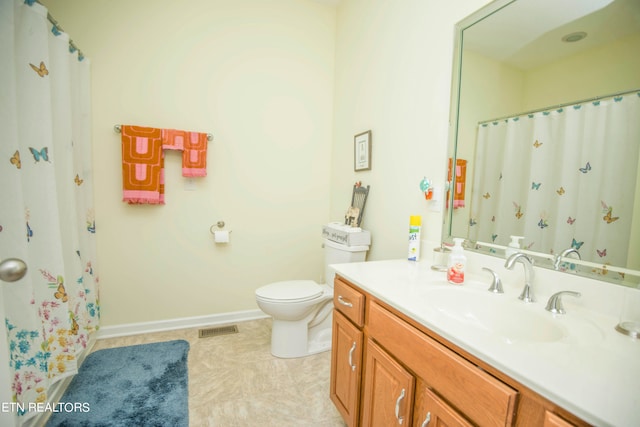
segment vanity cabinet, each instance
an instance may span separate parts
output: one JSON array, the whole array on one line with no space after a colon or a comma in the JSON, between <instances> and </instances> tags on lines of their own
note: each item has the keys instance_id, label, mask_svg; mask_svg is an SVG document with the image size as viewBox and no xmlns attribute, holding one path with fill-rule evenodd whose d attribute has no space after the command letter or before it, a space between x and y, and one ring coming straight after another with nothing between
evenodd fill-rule
<instances>
[{"instance_id":1,"label":"vanity cabinet","mask_svg":"<svg viewBox=\"0 0 640 427\"><path fill-rule=\"evenodd\" d=\"M457 409L466 418L478 425L487 426L503 426L512 424L517 395L517 391L487 373L411 325L376 302L371 301L368 306L368 317L367 326L371 337L391 354L395 355L403 364L452 407Z\"/></svg>"},{"instance_id":2,"label":"vanity cabinet","mask_svg":"<svg viewBox=\"0 0 640 427\"><path fill-rule=\"evenodd\" d=\"M417 322L336 275L334 290L333 343L331 369L331 398L349 427L360 426L468 427L473 426L527 426L564 427L575 425L582 426L587 425L575 417L450 343Z\"/></svg>"}]
</instances>

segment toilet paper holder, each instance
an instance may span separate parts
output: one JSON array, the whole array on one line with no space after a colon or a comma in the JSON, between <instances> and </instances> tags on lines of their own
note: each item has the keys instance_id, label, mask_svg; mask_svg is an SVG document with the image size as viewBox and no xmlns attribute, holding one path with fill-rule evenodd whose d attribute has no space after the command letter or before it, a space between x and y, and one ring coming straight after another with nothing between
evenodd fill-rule
<instances>
[{"instance_id":1,"label":"toilet paper holder","mask_svg":"<svg viewBox=\"0 0 640 427\"><path fill-rule=\"evenodd\" d=\"M223 221L217 221L217 223L211 226L210 229L211 234L215 234L214 226L218 228L218 231L222 231L225 225L225 222ZM229 233L231 233L231 230L229 230Z\"/></svg>"}]
</instances>

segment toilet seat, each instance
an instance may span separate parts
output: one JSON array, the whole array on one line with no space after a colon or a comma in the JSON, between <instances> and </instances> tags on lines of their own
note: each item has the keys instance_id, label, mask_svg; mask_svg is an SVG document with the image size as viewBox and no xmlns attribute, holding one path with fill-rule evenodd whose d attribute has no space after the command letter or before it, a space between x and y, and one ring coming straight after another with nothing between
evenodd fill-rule
<instances>
[{"instance_id":1,"label":"toilet seat","mask_svg":"<svg viewBox=\"0 0 640 427\"><path fill-rule=\"evenodd\" d=\"M323 294L323 288L315 282L311 280L292 280L288 281L276 282L259 288L255 291L256 296L264 301L289 303L309 301L317 298Z\"/></svg>"}]
</instances>

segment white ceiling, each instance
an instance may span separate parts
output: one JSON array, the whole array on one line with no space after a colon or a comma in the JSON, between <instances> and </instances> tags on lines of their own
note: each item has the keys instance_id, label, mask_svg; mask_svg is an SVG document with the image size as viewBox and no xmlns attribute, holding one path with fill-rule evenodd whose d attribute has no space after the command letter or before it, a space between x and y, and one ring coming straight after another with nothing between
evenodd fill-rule
<instances>
[{"instance_id":1,"label":"white ceiling","mask_svg":"<svg viewBox=\"0 0 640 427\"><path fill-rule=\"evenodd\" d=\"M635 32L640 32L640 0L517 0L494 14L464 30L464 47L489 57L505 62L522 69L532 68L612 41ZM587 32L587 37L581 41L573 43L561 42L562 36L579 31Z\"/></svg>"}]
</instances>

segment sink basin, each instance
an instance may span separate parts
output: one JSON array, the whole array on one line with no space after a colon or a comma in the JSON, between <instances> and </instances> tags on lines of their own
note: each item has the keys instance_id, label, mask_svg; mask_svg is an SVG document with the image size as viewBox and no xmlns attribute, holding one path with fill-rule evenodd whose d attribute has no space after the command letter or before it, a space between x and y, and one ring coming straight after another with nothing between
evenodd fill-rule
<instances>
[{"instance_id":1,"label":"sink basin","mask_svg":"<svg viewBox=\"0 0 640 427\"><path fill-rule=\"evenodd\" d=\"M440 314L454 321L498 335L508 342L551 342L560 340L567 336L566 328L562 326L562 322L555 318L538 304L534 305L527 304L502 294L495 294L459 287L442 287L428 290L425 294L425 301Z\"/></svg>"}]
</instances>

